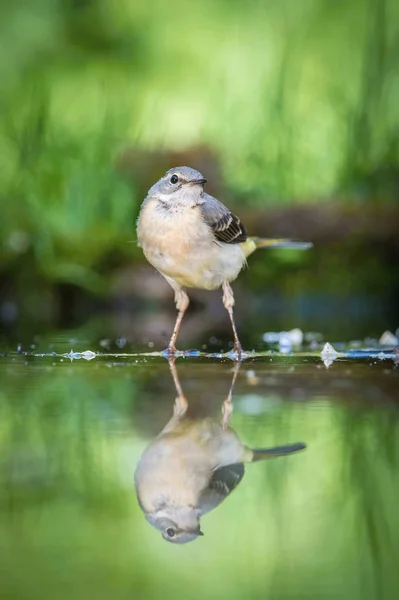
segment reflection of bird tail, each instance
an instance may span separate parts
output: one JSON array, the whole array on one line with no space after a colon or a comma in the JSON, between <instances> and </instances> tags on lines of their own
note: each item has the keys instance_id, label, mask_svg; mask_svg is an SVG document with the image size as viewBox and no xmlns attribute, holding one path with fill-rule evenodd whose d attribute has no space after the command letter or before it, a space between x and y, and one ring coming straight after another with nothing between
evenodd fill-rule
<instances>
[{"instance_id":1,"label":"reflection of bird tail","mask_svg":"<svg viewBox=\"0 0 399 600\"><path fill-rule=\"evenodd\" d=\"M303 443L294 443L296 444L287 445L273 448L265 449L256 449L252 451L253 453L252 461L256 461L264 459L274 458L280 456L288 455L306 448L306 445Z\"/></svg>"},{"instance_id":2,"label":"reflection of bird tail","mask_svg":"<svg viewBox=\"0 0 399 600\"><path fill-rule=\"evenodd\" d=\"M244 250L245 256L248 256L258 249L267 248L288 248L300 250L305 250L310 248L314 245L310 242L306 242L294 241L284 238L269 238L251 237L241 244L241 246Z\"/></svg>"}]
</instances>

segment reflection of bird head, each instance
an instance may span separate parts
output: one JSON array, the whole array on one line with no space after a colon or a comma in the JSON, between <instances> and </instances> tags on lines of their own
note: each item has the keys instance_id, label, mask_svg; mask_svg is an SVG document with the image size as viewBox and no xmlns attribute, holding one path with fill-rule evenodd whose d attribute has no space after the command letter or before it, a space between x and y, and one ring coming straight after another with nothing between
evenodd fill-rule
<instances>
[{"instance_id":1,"label":"reflection of bird head","mask_svg":"<svg viewBox=\"0 0 399 600\"><path fill-rule=\"evenodd\" d=\"M228 396L223 403L221 421L209 417L197 419L191 418L187 415L188 404L180 385L174 361L170 360L170 366L177 393L172 418L155 440L150 443L144 451L137 466L135 474L135 484L138 500L148 522L160 531L165 540L175 543L184 543L192 541L202 534L200 527L201 516L217 507L240 483L244 475L244 463L289 454L304 448L304 444L295 444L277 448L253 450L241 443L236 433L228 425L232 410L232 392L239 366L237 362Z\"/></svg>"},{"instance_id":2,"label":"reflection of bird head","mask_svg":"<svg viewBox=\"0 0 399 600\"><path fill-rule=\"evenodd\" d=\"M200 529L199 518L200 514L200 510L190 506L186 507L169 506L159 510L154 514L150 514L146 515L148 522L159 530L160 530L164 539L170 542L180 544L192 541L203 534Z\"/></svg>"}]
</instances>

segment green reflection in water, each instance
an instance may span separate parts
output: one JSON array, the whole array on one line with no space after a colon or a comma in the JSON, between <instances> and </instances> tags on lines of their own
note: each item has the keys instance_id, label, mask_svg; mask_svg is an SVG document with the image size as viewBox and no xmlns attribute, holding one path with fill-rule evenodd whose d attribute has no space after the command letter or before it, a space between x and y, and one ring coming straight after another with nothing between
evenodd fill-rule
<instances>
[{"instance_id":1,"label":"green reflection in water","mask_svg":"<svg viewBox=\"0 0 399 600\"><path fill-rule=\"evenodd\" d=\"M270 447L297 440L306 440L308 449L296 457L252 464L240 486L221 505L205 516L202 525L206 536L185 547L166 544L155 530L147 524L138 505L133 484L134 470L144 449L170 419L176 394L166 360L113 366L104 362L66 364L44 358L25 365L23 357L10 357L0 362L0 554L1 596L7 598L151 598L168 597L191 598L396 598L399 554L397 497L399 492L398 457L397 371L393 366L337 363L328 372L316 361L282 361L245 363L238 376L233 399L234 407L231 424L243 443L256 447ZM230 384L232 364L182 360L177 366L188 401L202 410L218 414Z\"/></svg>"}]
</instances>

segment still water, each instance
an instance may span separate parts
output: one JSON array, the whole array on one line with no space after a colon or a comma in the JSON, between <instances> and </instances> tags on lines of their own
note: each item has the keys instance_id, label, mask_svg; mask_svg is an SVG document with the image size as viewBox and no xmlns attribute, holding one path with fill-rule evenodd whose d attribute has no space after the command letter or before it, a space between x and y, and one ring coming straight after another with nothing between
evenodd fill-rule
<instances>
[{"instance_id":1,"label":"still water","mask_svg":"<svg viewBox=\"0 0 399 600\"><path fill-rule=\"evenodd\" d=\"M399 579L399 393L399 370L392 359L338 359L327 369L319 356L265 356L248 358L238 370L230 359L218 358L178 358L174 366L158 356L97 356L90 361L54 356L27 356L14 351L0 357L0 598L51 600L55 599L210 598L397 599ZM295 452L269 460L258 460L226 471L221 467L252 458L250 450L286 446ZM197 532L184 546L167 537L177 538L178 525ZM195 519L169 510L178 501L197 510ZM198 498L198 471L209 495ZM150 509L163 511L160 520L145 515ZM169 422L168 436L153 442ZM141 508L135 490L135 474L140 493Z\"/></svg>"}]
</instances>

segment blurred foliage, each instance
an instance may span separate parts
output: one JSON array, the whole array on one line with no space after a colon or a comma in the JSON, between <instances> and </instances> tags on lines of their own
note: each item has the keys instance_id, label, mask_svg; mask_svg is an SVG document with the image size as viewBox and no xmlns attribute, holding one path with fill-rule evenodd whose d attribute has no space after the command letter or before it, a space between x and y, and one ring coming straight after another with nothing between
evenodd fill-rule
<instances>
[{"instance_id":1,"label":"blurred foliage","mask_svg":"<svg viewBox=\"0 0 399 600\"><path fill-rule=\"evenodd\" d=\"M304 0L297 2L206 0L189 4L181 0L146 3L127 0L18 0L0 5L0 42L5 50L0 58L0 200L3 208L0 223L0 271L9 273L19 287L35 294L30 279L78 285L96 293L104 291L110 281L102 276L105 263L116 254L122 259L135 254L135 245L125 243L135 239L135 218L143 192L141 180L154 181L168 165L168 153L203 147L220 165L225 188L241 202L260 207L277 202L310 201L344 191L360 202L359 212L366 203L395 198L398 189L399 115L398 103L399 5L395 0L335 2L328 0ZM151 160L160 153L163 160Z\"/></svg>"},{"instance_id":2,"label":"blurred foliage","mask_svg":"<svg viewBox=\"0 0 399 600\"><path fill-rule=\"evenodd\" d=\"M145 520L137 504L133 486L133 473L142 450L171 417L175 393L166 362L116 363L103 356L90 363L63 361L58 358L11 357L0 360L0 531L1 597L18 599L53 598L149 598L327 598L386 600L397 597L399 551L397 497L399 490L398 410L394 403L398 376L384 367L356 364L338 363L330 371L320 370L317 364L288 359L293 369L280 368L282 363L256 362L257 385L249 387L243 366L237 381L232 425L243 442L257 448L303 439L309 447L298 456L247 466L243 482L223 504L203 519L204 538L182 548L168 544ZM231 381L231 364L192 364L187 360L177 365L189 403L197 402L217 413Z\"/></svg>"}]
</instances>

